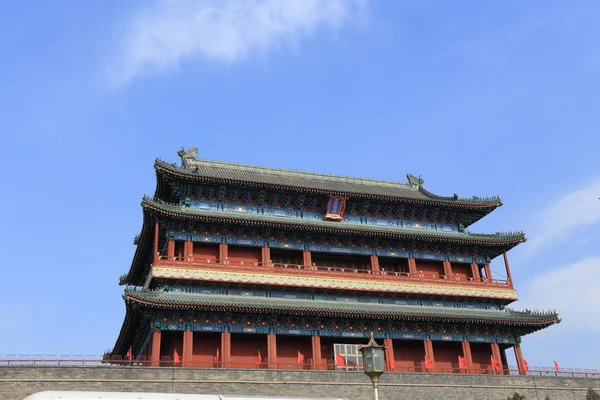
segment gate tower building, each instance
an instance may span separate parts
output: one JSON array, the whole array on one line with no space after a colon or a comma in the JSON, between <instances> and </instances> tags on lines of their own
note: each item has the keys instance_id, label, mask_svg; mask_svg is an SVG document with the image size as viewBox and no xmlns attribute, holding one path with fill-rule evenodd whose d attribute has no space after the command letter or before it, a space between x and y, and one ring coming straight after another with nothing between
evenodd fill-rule
<instances>
[{"instance_id":1,"label":"gate tower building","mask_svg":"<svg viewBox=\"0 0 600 400\"><path fill-rule=\"evenodd\" d=\"M184 367L329 369L352 368L360 362L355 345L366 342L371 332L386 345L386 369L396 371L437 371L479 373L492 373L491 356L500 363L500 374L507 368L506 350L513 347L520 372L526 371L520 347L521 337L559 322L556 312L515 311L505 307L517 299L506 252L526 240L523 232L484 234L468 233L467 228L503 204L499 198L467 198L438 196L423 188L423 180L410 174L406 183L362 179L197 159L195 148L179 151L181 165L155 160L157 183L154 196L142 198L143 227L135 242L137 247L130 270L119 282L125 286L126 317L111 355L124 357L130 349L134 357L146 357L156 367L178 353ZM493 276L489 262L498 256L504 260L506 277ZM466 361L460 366L459 355Z\"/></svg>"}]
</instances>

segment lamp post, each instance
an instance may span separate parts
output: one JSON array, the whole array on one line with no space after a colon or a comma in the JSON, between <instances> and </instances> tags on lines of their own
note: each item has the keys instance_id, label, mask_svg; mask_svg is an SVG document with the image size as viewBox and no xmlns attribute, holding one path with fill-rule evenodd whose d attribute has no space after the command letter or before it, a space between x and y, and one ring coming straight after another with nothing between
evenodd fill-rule
<instances>
[{"instance_id":1,"label":"lamp post","mask_svg":"<svg viewBox=\"0 0 600 400\"><path fill-rule=\"evenodd\" d=\"M365 345L361 345L360 349L362 356L364 373L370 378L374 389L374 396L375 400L379 400L378 391L378 384L379 378L384 372L384 353L385 347L377 344L374 338L373 332L371 332L369 342Z\"/></svg>"}]
</instances>

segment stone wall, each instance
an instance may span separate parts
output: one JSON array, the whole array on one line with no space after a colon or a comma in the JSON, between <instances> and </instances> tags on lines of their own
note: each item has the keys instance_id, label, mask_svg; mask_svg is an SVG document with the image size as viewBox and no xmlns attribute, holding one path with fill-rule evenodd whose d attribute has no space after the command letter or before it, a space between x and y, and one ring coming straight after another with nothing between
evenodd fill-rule
<instances>
[{"instance_id":1,"label":"stone wall","mask_svg":"<svg viewBox=\"0 0 600 400\"><path fill-rule=\"evenodd\" d=\"M22 400L29 394L46 390L125 391L184 393L242 394L329 397L335 396L353 400L372 399L372 388L368 379L362 372L254 370L191 369L179 368L107 367L0 367L0 400ZM387 373L382 376L380 386L380 400L422 400L426 399L469 400L504 400L515 392L526 395L529 400L544 400L547 395L553 400L584 399L588 386L600 391L600 380L580 378L464 375L401 373Z\"/></svg>"}]
</instances>

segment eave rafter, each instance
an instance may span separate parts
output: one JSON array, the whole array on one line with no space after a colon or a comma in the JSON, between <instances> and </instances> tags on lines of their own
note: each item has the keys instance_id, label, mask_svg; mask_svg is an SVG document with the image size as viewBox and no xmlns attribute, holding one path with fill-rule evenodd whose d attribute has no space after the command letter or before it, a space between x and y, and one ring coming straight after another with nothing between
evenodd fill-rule
<instances>
[{"instance_id":1,"label":"eave rafter","mask_svg":"<svg viewBox=\"0 0 600 400\"><path fill-rule=\"evenodd\" d=\"M381 194L360 190L352 190L353 184L349 184L347 190L335 190L325 187L311 187L310 180L303 177L305 185L295 185L270 182L266 179L246 180L212 176L207 176L190 169L181 168L161 160L157 159L154 166L158 175L163 175L187 181L199 182L256 188L269 188L284 191L319 194L397 202L426 206L439 206L462 210L478 210L482 212L481 218L503 204L498 197L483 198L481 199L476 197L467 199L462 198L438 196L420 187L414 190L408 189L409 185L392 182L369 180L352 179L347 177L340 176L340 180L360 182L353 185L355 186L366 187L370 184L385 184L389 187L404 187L403 191L421 193L417 198L400 194ZM264 169L265 172L254 172L254 176L263 174L268 176L270 171L283 171L287 174L293 174L293 171L289 171L273 169ZM318 178L319 174L304 174L309 177L313 175ZM243 166L240 171L250 167ZM215 164L228 165L227 163L219 163ZM315 182L319 181L315 177Z\"/></svg>"},{"instance_id":2,"label":"eave rafter","mask_svg":"<svg viewBox=\"0 0 600 400\"><path fill-rule=\"evenodd\" d=\"M391 319L407 321L420 321L474 324L482 324L527 327L546 327L561 321L555 311L542 312L522 311L476 311L460 309L445 309L420 306L411 306L371 305L325 301L297 300L256 299L245 297L231 296L167 294L161 291L140 290L128 289L126 293L126 301L140 306L163 309L217 311L225 311L267 314L272 313L324 317L369 318L378 319Z\"/></svg>"},{"instance_id":3,"label":"eave rafter","mask_svg":"<svg viewBox=\"0 0 600 400\"><path fill-rule=\"evenodd\" d=\"M189 208L183 206L170 204L148 198L144 198L142 205L144 209L160 216L177 219L201 220L206 222L223 223L245 226L259 226L325 233L337 233L368 237L397 238L407 240L415 240L454 244L460 244L486 246L499 246L508 249L513 247L526 240L523 232L487 234L478 234L447 232L435 232L423 230L365 225L355 225L324 221L307 220L247 214L237 214L229 212L211 211Z\"/></svg>"}]
</instances>

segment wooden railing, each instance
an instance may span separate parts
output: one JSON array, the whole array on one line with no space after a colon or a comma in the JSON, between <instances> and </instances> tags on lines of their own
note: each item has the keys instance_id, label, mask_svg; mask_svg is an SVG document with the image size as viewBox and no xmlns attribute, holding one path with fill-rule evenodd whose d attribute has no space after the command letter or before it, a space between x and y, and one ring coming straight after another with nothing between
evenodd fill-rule
<instances>
[{"instance_id":1,"label":"wooden railing","mask_svg":"<svg viewBox=\"0 0 600 400\"><path fill-rule=\"evenodd\" d=\"M155 266L176 266L193 268L198 267L212 269L254 272L260 271L281 272L287 274L294 274L318 276L341 277L359 276L366 278L373 278L383 280L401 280L442 284L465 285L476 285L500 287L509 287L508 280L466 277L457 275L449 276L427 273L420 271L416 273L402 272L384 270L380 271L349 267L339 267L295 264L251 261L241 261L226 259L217 259L193 257L169 257L160 255Z\"/></svg>"}]
</instances>

